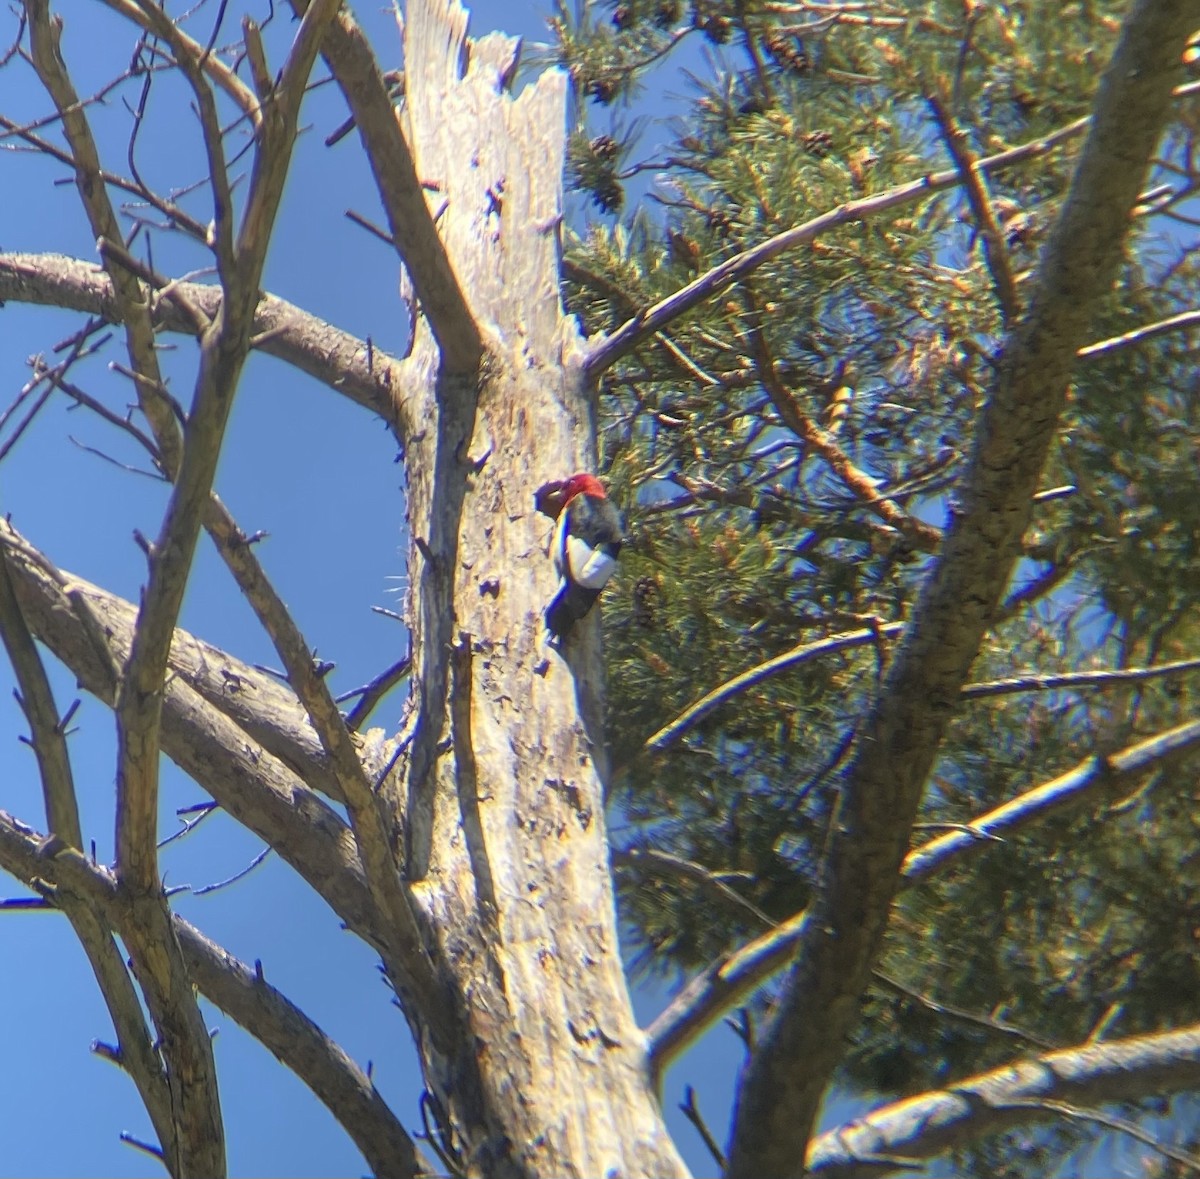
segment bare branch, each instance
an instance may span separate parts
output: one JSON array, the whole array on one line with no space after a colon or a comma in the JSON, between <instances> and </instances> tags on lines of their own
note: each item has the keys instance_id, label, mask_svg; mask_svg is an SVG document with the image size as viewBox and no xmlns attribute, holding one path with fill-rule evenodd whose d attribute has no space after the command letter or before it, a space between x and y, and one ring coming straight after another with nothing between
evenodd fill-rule
<instances>
[{"instance_id":1,"label":"bare branch","mask_svg":"<svg viewBox=\"0 0 1200 1179\"><path fill-rule=\"evenodd\" d=\"M216 246L223 296L217 315L202 337L200 360L185 447L157 542L151 550L149 576L117 707L119 752L117 838L119 872L147 890L156 886L157 737L161 711L160 692L172 639L234 394L243 364L268 242L291 157L303 85L314 61L323 29L337 8L337 0L319 0L301 23L275 97L267 109L260 151L256 154L246 212L235 241L231 224L233 215L213 97L202 76L194 42L189 45L160 9L142 3L142 9L157 33L172 45L197 97L210 155L217 227ZM155 428L160 450L165 440Z\"/></svg>"},{"instance_id":2,"label":"bare branch","mask_svg":"<svg viewBox=\"0 0 1200 1179\"><path fill-rule=\"evenodd\" d=\"M735 676L711 691L647 739L640 753L660 752L671 747L719 707L744 692L776 676L819 657L869 645L881 638L901 634L906 624L894 622L841 634L799 645ZM1058 674L1028 674L991 681L964 685L960 694L964 700L1024 692L1069 689L1102 688L1130 682L1143 682L1200 669L1200 659L1189 659L1143 668L1099 670Z\"/></svg>"},{"instance_id":3,"label":"bare branch","mask_svg":"<svg viewBox=\"0 0 1200 1179\"><path fill-rule=\"evenodd\" d=\"M393 109L389 88L366 37L348 12L342 11L331 28L322 47L323 55L348 103L372 169L395 247L403 260L439 348L445 370L454 373L474 373L483 352L482 338L437 230L413 156ZM305 12L310 0L293 0L294 9Z\"/></svg>"},{"instance_id":4,"label":"bare branch","mask_svg":"<svg viewBox=\"0 0 1200 1179\"><path fill-rule=\"evenodd\" d=\"M260 970L249 967L181 919L175 918L181 946L197 985L207 998L248 1031L315 1092L363 1153L372 1174L384 1179L413 1179L422 1170L413 1142L367 1076L307 1015L264 980Z\"/></svg>"},{"instance_id":5,"label":"bare branch","mask_svg":"<svg viewBox=\"0 0 1200 1179\"><path fill-rule=\"evenodd\" d=\"M76 186L95 239L119 243L124 240L116 213L108 197L96 144L83 108L62 60L60 44L61 21L51 21L47 0L29 0L24 7L29 16L32 56L38 76L57 108L73 158ZM136 277L121 266L108 266L116 312L111 321L123 323L131 366L140 378L135 387L141 409L151 423L168 470L174 472L179 460L180 442L174 418L156 391L166 388L156 353L153 327L147 309L147 300Z\"/></svg>"},{"instance_id":6,"label":"bare branch","mask_svg":"<svg viewBox=\"0 0 1200 1179\"><path fill-rule=\"evenodd\" d=\"M758 921L770 929L776 926L775 921L760 908L733 888L717 873L701 864L652 847L634 847L627 849L612 849L612 863L617 870L633 867L642 867L646 871L672 876L696 883L718 896L724 901L747 911Z\"/></svg>"},{"instance_id":7,"label":"bare branch","mask_svg":"<svg viewBox=\"0 0 1200 1179\"><path fill-rule=\"evenodd\" d=\"M819 657L872 644L882 638L902 633L905 623L893 622L874 628L864 628L799 645L732 678L711 691L647 739L643 747L644 752L661 751L673 746L689 731L727 701L773 677Z\"/></svg>"},{"instance_id":8,"label":"bare branch","mask_svg":"<svg viewBox=\"0 0 1200 1179\"><path fill-rule=\"evenodd\" d=\"M192 895L199 896L207 895L225 888L245 878L266 860L274 848L268 844L257 853L247 865L226 878L198 887L191 888Z\"/></svg>"},{"instance_id":9,"label":"bare branch","mask_svg":"<svg viewBox=\"0 0 1200 1179\"><path fill-rule=\"evenodd\" d=\"M1031 691L1044 691L1065 689L1102 688L1132 682L1144 682L1200 669L1200 659L1189 659L1140 668L1109 669L1059 674L1027 674L981 683L968 684L963 687L961 694L964 699L973 699Z\"/></svg>"},{"instance_id":10,"label":"bare branch","mask_svg":"<svg viewBox=\"0 0 1200 1179\"><path fill-rule=\"evenodd\" d=\"M61 722L45 668L20 610L9 574L7 554L0 548L0 632L19 686L18 701L30 725L30 742L38 763L49 832L74 848L82 849L83 841L76 795L64 726Z\"/></svg>"},{"instance_id":11,"label":"bare branch","mask_svg":"<svg viewBox=\"0 0 1200 1179\"><path fill-rule=\"evenodd\" d=\"M213 217L208 241L215 254L222 287L228 299L237 286L237 262L234 245L234 207L221 127L214 95L203 73L201 60L209 55L168 16L164 9L145 0L132 0L138 15L135 19L170 47L176 64L189 82L195 99L208 165L208 179L213 201ZM263 145L256 155L256 164L275 155Z\"/></svg>"},{"instance_id":12,"label":"bare branch","mask_svg":"<svg viewBox=\"0 0 1200 1179\"><path fill-rule=\"evenodd\" d=\"M380 673L369 683L338 698L337 703L358 696L358 701L346 718L347 727L354 732L359 731L381 700L399 683L411 674L411 656L405 656Z\"/></svg>"},{"instance_id":13,"label":"bare branch","mask_svg":"<svg viewBox=\"0 0 1200 1179\"><path fill-rule=\"evenodd\" d=\"M704 1120L696 1103L694 1088L689 1084L685 1089L685 1099L679 1106L680 1110L697 1131L718 1168L723 1169L726 1162L724 1155Z\"/></svg>"},{"instance_id":14,"label":"bare branch","mask_svg":"<svg viewBox=\"0 0 1200 1179\"><path fill-rule=\"evenodd\" d=\"M7 556L0 550L0 630L22 692L19 701L30 723L32 748L38 761L51 837L37 842L39 856L52 854L53 847L67 845L81 851L83 843L71 766L66 743L66 723L59 715L42 661L22 616L9 575ZM117 1062L133 1079L162 1144L173 1144L175 1136L167 1078L142 1015L142 1011L122 955L107 926L100 921L88 900L65 893L54 898L67 916L90 963L117 1032L119 1051Z\"/></svg>"},{"instance_id":15,"label":"bare branch","mask_svg":"<svg viewBox=\"0 0 1200 1179\"><path fill-rule=\"evenodd\" d=\"M205 522L242 591L267 632L287 670L288 679L313 724L346 805L371 894L385 920L390 936L385 958L392 980L404 988L438 1034L448 1034L449 1018L410 900L402 887L381 802L357 752L353 736L313 660L307 642L255 558L244 536L214 494L210 497Z\"/></svg>"},{"instance_id":16,"label":"bare branch","mask_svg":"<svg viewBox=\"0 0 1200 1179\"><path fill-rule=\"evenodd\" d=\"M176 915L171 922L190 975L204 995L269 1049L323 1101L365 1156L374 1174L392 1179L412 1179L419 1171L414 1144L365 1074L313 1021L263 978L261 969L250 968ZM110 941L109 926L120 928L126 921L127 902L108 870L89 863L74 850L47 856L41 851L46 839L0 810L0 864L19 879L48 890L54 906L82 905ZM124 1043L117 1062L128 1068ZM138 1012L137 1001L129 987L134 1011Z\"/></svg>"},{"instance_id":17,"label":"bare branch","mask_svg":"<svg viewBox=\"0 0 1200 1179\"><path fill-rule=\"evenodd\" d=\"M1047 1051L1057 1049L1059 1045L994 1016L970 1011L958 1006L937 1001L879 970L872 972L873 981L878 985L911 1000L929 1011L1009 1038L1021 1040Z\"/></svg>"},{"instance_id":18,"label":"bare branch","mask_svg":"<svg viewBox=\"0 0 1200 1179\"><path fill-rule=\"evenodd\" d=\"M941 530L906 513L893 498L880 492L880 483L855 464L833 435L819 426L805 411L792 391L779 377L763 332L756 327L750 334L758 376L785 426L802 439L819 455L861 504L924 550L935 551L943 540Z\"/></svg>"},{"instance_id":19,"label":"bare branch","mask_svg":"<svg viewBox=\"0 0 1200 1179\"><path fill-rule=\"evenodd\" d=\"M290 770L198 694L186 681L187 674L200 679L207 692L231 710L238 706L265 728L275 700L285 702L277 742L290 739L288 717L300 712L286 687L271 693L269 678L179 631L172 649L179 657L179 673L171 676L163 688L162 750L207 791L237 820L269 844L317 891L352 930L377 949L385 944L349 830L344 821ZM116 696L112 668L127 656L136 612L133 606L82 580L62 574L6 524L0 523L0 538L6 548L17 597L32 632L74 673L83 688L111 706ZM292 749L293 758L303 760L303 749Z\"/></svg>"},{"instance_id":20,"label":"bare branch","mask_svg":"<svg viewBox=\"0 0 1200 1179\"><path fill-rule=\"evenodd\" d=\"M213 84L225 92L257 130L260 119L259 102L253 91L218 57L192 39L181 29L176 28L171 35L185 59L197 63ZM146 31L158 34L157 15L151 5L140 5L137 0L102 0L108 7L125 17Z\"/></svg>"},{"instance_id":21,"label":"bare branch","mask_svg":"<svg viewBox=\"0 0 1200 1179\"><path fill-rule=\"evenodd\" d=\"M827 1179L875 1179L900 1165L930 1160L954 1146L1006 1128L1065 1114L1062 1105L1097 1105L1141 1096L1148 1092L1177 1092L1200 1087L1200 1024L1178 1030L1045 1053L960 1082L946 1089L927 1093L882 1108L819 1136L808 1153L806 1174Z\"/></svg>"},{"instance_id":22,"label":"bare branch","mask_svg":"<svg viewBox=\"0 0 1200 1179\"><path fill-rule=\"evenodd\" d=\"M231 398L244 357L249 317L258 301L257 286L294 139L297 113L320 41L338 7L337 0L320 0L307 8L289 58L263 109L262 148L255 158L246 212L235 245L228 226L231 211L226 184L213 161L219 264L224 296L211 330L204 332L194 406L189 418L188 441L159 542L151 552L151 576L139 615L118 714L122 761L118 813L118 862L146 876L153 863L154 842L145 840L147 825L156 820L156 762L138 752L155 747L161 682L201 515L288 667L290 681L304 703L330 759L349 808L370 884L383 912L390 914L397 943L387 961L394 980L409 985L433 1026L445 1028L438 995L414 917L403 894L377 798L359 760L349 732L309 654L306 642L261 570L244 536L209 489ZM173 48L197 96L211 153L220 147L211 95L202 81L195 43L188 43L158 9L141 2L144 15Z\"/></svg>"},{"instance_id":23,"label":"bare branch","mask_svg":"<svg viewBox=\"0 0 1200 1179\"><path fill-rule=\"evenodd\" d=\"M1029 1109L1052 1116L1094 1124L1104 1129L1128 1136L1193 1173L1200 1173L1200 1156L1173 1147L1144 1130L1131 1120L1107 1113L1084 1109L1064 1102L1040 1099L1007 1101L1002 1108L1009 1109Z\"/></svg>"},{"instance_id":24,"label":"bare branch","mask_svg":"<svg viewBox=\"0 0 1200 1179\"><path fill-rule=\"evenodd\" d=\"M1200 745L1200 720L1186 723L1109 755L1090 757L1068 772L996 808L972 822L966 831L953 831L907 854L902 868L905 886L922 881L941 869L945 864L975 851L987 840L1005 836L1049 814L1093 795L1097 789L1128 787L1131 781L1150 769L1163 767Z\"/></svg>"},{"instance_id":25,"label":"bare branch","mask_svg":"<svg viewBox=\"0 0 1200 1179\"><path fill-rule=\"evenodd\" d=\"M389 421L394 420L393 397L404 422L409 422L398 360L376 346L369 350L365 341L340 330L284 300L264 294L255 313L252 328L256 348L291 365ZM110 324L124 321L124 313L111 279L94 265L56 254L0 254L0 300L70 308L97 316ZM179 281L174 288L210 320L217 314L221 298L220 287ZM195 334L177 306L166 300L154 300L150 309L152 328Z\"/></svg>"},{"instance_id":26,"label":"bare branch","mask_svg":"<svg viewBox=\"0 0 1200 1179\"><path fill-rule=\"evenodd\" d=\"M944 95L934 93L927 100L941 131L943 140L959 174L978 232L982 239L986 264L990 270L1006 328L1014 323L1020 311L1016 285L1005 240L998 224L987 188L985 175L970 150L966 135L952 115Z\"/></svg>"},{"instance_id":27,"label":"bare branch","mask_svg":"<svg viewBox=\"0 0 1200 1179\"><path fill-rule=\"evenodd\" d=\"M1200 310L1190 310L1164 319L1155 323L1137 328L1117 336L1087 346L1079 350L1078 355L1080 359L1091 359L1127 348L1168 333L1179 330L1185 330L1200 326Z\"/></svg>"},{"instance_id":28,"label":"bare branch","mask_svg":"<svg viewBox=\"0 0 1200 1179\"><path fill-rule=\"evenodd\" d=\"M129 662L119 688L117 707L118 758L117 845L119 876L128 893L121 933L152 1018L171 1081L170 1093L173 1134L163 1145L172 1174L225 1172L225 1148L212 1046L171 930L169 912L157 874L156 827L161 690L171 634L181 604L198 528L198 512L189 510L198 492L205 494L216 462L215 452L228 403L227 396L202 396L207 385L201 380L196 401L197 444L186 448L155 556L151 560L150 579ZM58 107L76 162L76 187L97 238L117 242L123 240L103 182L95 144L60 53L61 21L51 21L47 0L26 0L33 61L40 79ZM178 452L177 427L153 389L162 385L146 303L137 280L113 265L109 273L121 295L132 366L146 381L137 383L139 397L156 433L159 448L172 473Z\"/></svg>"}]
</instances>

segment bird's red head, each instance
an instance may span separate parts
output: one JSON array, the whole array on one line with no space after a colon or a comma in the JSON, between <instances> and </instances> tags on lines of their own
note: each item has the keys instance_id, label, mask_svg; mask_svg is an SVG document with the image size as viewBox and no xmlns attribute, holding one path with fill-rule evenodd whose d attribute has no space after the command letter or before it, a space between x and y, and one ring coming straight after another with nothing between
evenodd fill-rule
<instances>
[{"instance_id":1,"label":"bird's red head","mask_svg":"<svg viewBox=\"0 0 1200 1179\"><path fill-rule=\"evenodd\" d=\"M584 494L602 499L606 498L606 492L602 483L597 477L589 473L577 473L568 478L563 485L564 504L568 502L578 494Z\"/></svg>"},{"instance_id":2,"label":"bird's red head","mask_svg":"<svg viewBox=\"0 0 1200 1179\"><path fill-rule=\"evenodd\" d=\"M551 481L539 488L535 494L535 504L538 511L552 519L557 519L568 502L580 493L603 499L607 497L603 485L598 478L589 473L577 473L564 480Z\"/></svg>"}]
</instances>

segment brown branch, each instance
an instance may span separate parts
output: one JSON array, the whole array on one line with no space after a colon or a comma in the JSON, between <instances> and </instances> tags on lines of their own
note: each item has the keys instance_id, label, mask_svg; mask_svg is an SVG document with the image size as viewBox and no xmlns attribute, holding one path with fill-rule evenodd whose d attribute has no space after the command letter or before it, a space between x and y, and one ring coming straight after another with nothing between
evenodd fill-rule
<instances>
[{"instance_id":1,"label":"brown branch","mask_svg":"<svg viewBox=\"0 0 1200 1179\"><path fill-rule=\"evenodd\" d=\"M208 179L213 201L213 215L207 241L214 252L223 290L228 299L238 286L238 263L234 241L234 205L223 140L223 135L214 94L204 75L202 60L210 55L186 34L164 9L145 0L133 0L137 15L127 14L171 49L174 61L187 80L193 93L208 165ZM256 171L263 160L273 160L276 154L262 142L255 158ZM261 140L266 126L260 124L256 129Z\"/></svg>"},{"instance_id":2,"label":"brown branch","mask_svg":"<svg viewBox=\"0 0 1200 1179\"><path fill-rule=\"evenodd\" d=\"M909 887L958 864L962 859L1049 816L1094 799L1098 791L1120 793L1148 771L1169 765L1200 746L1200 721L1192 721L1103 758L1089 757L1065 774L983 814L962 828L909 853L903 863L901 887ZM661 1076L666 1067L717 1019L746 1000L758 987L792 960L809 917L807 909L780 923L776 928L710 964L685 987L647 1029L650 1065L655 1076Z\"/></svg>"},{"instance_id":3,"label":"brown branch","mask_svg":"<svg viewBox=\"0 0 1200 1179\"><path fill-rule=\"evenodd\" d=\"M760 908L733 888L714 871L697 862L651 847L634 847L626 849L614 848L610 856L615 870L638 868L650 873L658 873L693 882L708 890L723 900L747 912L767 928L775 928L776 922Z\"/></svg>"},{"instance_id":4,"label":"brown branch","mask_svg":"<svg viewBox=\"0 0 1200 1179\"><path fill-rule=\"evenodd\" d=\"M841 634L799 645L737 675L715 688L653 734L644 743L641 753L660 752L671 747L720 706L746 691L776 676L819 657L872 644L880 638L903 633L905 623L894 622ZM1052 674L1033 673L996 680L964 685L960 692L961 699L973 699L1024 692L1107 687L1125 683L1147 681L1200 669L1200 659L1189 659L1143 668L1101 670Z\"/></svg>"},{"instance_id":5,"label":"brown branch","mask_svg":"<svg viewBox=\"0 0 1200 1179\"><path fill-rule=\"evenodd\" d=\"M209 80L228 96L257 131L261 119L258 99L252 90L217 56L191 38L180 28L171 35L177 50L185 60L196 63ZM151 4L141 4L136 0L102 0L108 7L148 32L159 34L158 14Z\"/></svg>"},{"instance_id":6,"label":"brown branch","mask_svg":"<svg viewBox=\"0 0 1200 1179\"><path fill-rule=\"evenodd\" d=\"M1149 1092L1179 1092L1200 1086L1200 1024L1178 1030L1070 1048L1042 1054L882 1108L822 1134L808 1152L806 1175L828 1179L873 1179L898 1166L911 1166L934 1158L946 1150L1011 1127L1067 1114L1064 1106L1097 1105L1140 1097Z\"/></svg>"},{"instance_id":7,"label":"brown branch","mask_svg":"<svg viewBox=\"0 0 1200 1179\"><path fill-rule=\"evenodd\" d=\"M929 96L928 103L941 131L943 140L958 173L978 232L983 242L985 260L991 275L1006 327L1011 326L1018 316L1020 308L1016 285L1004 236L999 227L987 189L985 176L970 149L965 133L951 114L944 96L936 93Z\"/></svg>"},{"instance_id":8,"label":"brown branch","mask_svg":"<svg viewBox=\"0 0 1200 1179\"><path fill-rule=\"evenodd\" d=\"M304 716L289 692L279 684L272 693L270 679L179 630L172 645L173 671L163 689L162 751L213 796L230 815L270 845L320 894L348 927L378 950L385 942L350 833L344 821L290 770L188 684L189 675L220 705L256 719L259 727L267 727L275 705L281 705L278 741L286 742ZM8 525L0 521L0 540L6 548L17 597L30 629L76 677L83 688L111 707L116 696L112 667L125 659L132 640L135 607L83 580L60 572ZM304 746L291 749L292 760L304 762Z\"/></svg>"},{"instance_id":9,"label":"brown branch","mask_svg":"<svg viewBox=\"0 0 1200 1179\"><path fill-rule=\"evenodd\" d=\"M81 851L83 844L76 794L66 740L66 719L59 716L45 668L18 605L4 553L0 552L0 631L20 688L18 701L30 724L30 743L37 758L51 837L37 840L39 856L65 845ZM167 1079L146 1024L122 954L110 932L86 900L65 893L55 900L66 914L89 961L117 1033L119 1048L117 1061L136 1085L161 1144L173 1144L175 1134Z\"/></svg>"},{"instance_id":10,"label":"brown branch","mask_svg":"<svg viewBox=\"0 0 1200 1179\"><path fill-rule=\"evenodd\" d=\"M684 1101L679 1105L679 1109L697 1131L710 1155L718 1167L723 1170L726 1160L724 1155L702 1116L695 1100L695 1093L692 1085L686 1085Z\"/></svg>"},{"instance_id":11,"label":"brown branch","mask_svg":"<svg viewBox=\"0 0 1200 1179\"><path fill-rule=\"evenodd\" d=\"M160 295L175 305L188 322L193 336L202 337L211 326L212 320L196 305L189 300L183 287L161 275L129 253L121 243L101 236L97 242L98 253L107 263L116 265L144 282Z\"/></svg>"},{"instance_id":12,"label":"brown branch","mask_svg":"<svg viewBox=\"0 0 1200 1179\"><path fill-rule=\"evenodd\" d=\"M957 169L930 174L863 199L849 202L779 234L724 261L663 300L637 313L592 348L584 365L588 375L593 381L650 335L780 255L805 244L828 231L902 206L933 193L954 187L962 181ZM978 161L976 166L984 173L999 171L1048 153L1059 145L1083 134L1091 125L1091 116L1085 116L1043 137ZM1179 85L1172 93L1177 99L1200 92L1200 81Z\"/></svg>"},{"instance_id":13,"label":"brown branch","mask_svg":"<svg viewBox=\"0 0 1200 1179\"><path fill-rule=\"evenodd\" d=\"M404 394L399 361L375 345L370 351L365 341L330 325L286 301L266 293L259 302L251 328L257 349L294 367L391 422L397 416L391 405L394 397L404 421L410 420L404 410L412 401ZM124 323L126 313L111 279L93 264L54 254L0 254L0 300L68 308L94 315L110 323ZM217 314L221 299L220 287L188 282L175 282L175 289L210 320ZM151 329L195 334L191 326L173 302L155 298L150 306Z\"/></svg>"},{"instance_id":14,"label":"brown branch","mask_svg":"<svg viewBox=\"0 0 1200 1179\"><path fill-rule=\"evenodd\" d=\"M9 573L7 555L0 549L0 633L18 684L17 701L30 725L30 744L37 759L49 832L70 846L83 849L83 841L77 800L65 731L42 660L20 610Z\"/></svg>"},{"instance_id":15,"label":"brown branch","mask_svg":"<svg viewBox=\"0 0 1200 1179\"><path fill-rule=\"evenodd\" d=\"M449 1035L451 1020L409 898L403 889L380 799L366 773L351 732L313 660L307 642L253 554L245 537L214 494L209 500L205 522L222 555L285 665L290 683L313 724L346 805L369 888L389 934L385 959L391 978L406 990L422 1015L438 1035Z\"/></svg>"},{"instance_id":16,"label":"brown branch","mask_svg":"<svg viewBox=\"0 0 1200 1179\"><path fill-rule=\"evenodd\" d=\"M207 242L207 232L205 226L189 215L183 208L153 192L140 182L106 171L101 171L100 178L105 185L122 190L150 203L169 218L172 224L200 242ZM0 114L0 126L7 134L16 135L43 154L59 161L74 170L79 166L71 153Z\"/></svg>"},{"instance_id":17,"label":"brown branch","mask_svg":"<svg viewBox=\"0 0 1200 1179\"><path fill-rule=\"evenodd\" d=\"M226 310L231 299L227 279L216 346L210 350L209 333L205 334L197 396L189 427L189 443L163 527L164 537L152 555L152 574L135 633L126 679L136 684L139 650L149 651L144 683L162 682L170 636L162 630L168 624L172 633L190 558L180 562L173 575L156 557L167 549L176 520L194 549L196 526L200 517L283 660L292 685L312 721L349 811L370 888L380 910L390 916L387 961L391 977L409 990L432 1026L444 1035L449 1021L414 915L400 883L379 802L356 751L351 734L310 655L308 645L256 559L244 535L210 487L229 399L245 351L220 364L225 335L237 334L237 320ZM252 275L260 271L286 168L266 165L252 183L248 211L237 244L237 259L248 259ZM289 84L292 90L290 109L283 115L283 134L292 135L305 73L292 76L286 66L277 89L278 105L287 107ZM308 8L296 44L301 44L306 30L332 18L337 0L325 0ZM175 606L164 609L158 635L148 624L156 585L163 584L162 600ZM140 724L151 723L157 699L142 693L134 698L144 705ZM207 371L205 361L215 352L224 380L218 382ZM132 816L127 848L143 846ZM133 798L155 798L147 780ZM277 147L285 162L292 140L285 136ZM275 102L267 107L270 127L275 125ZM310 34L310 56L315 53L317 38ZM254 305L247 300L242 308L247 317ZM193 457L196 477L187 483ZM143 813L137 826L144 826L148 814Z\"/></svg>"},{"instance_id":18,"label":"brown branch","mask_svg":"<svg viewBox=\"0 0 1200 1179\"><path fill-rule=\"evenodd\" d=\"M1028 311L1006 342L991 395L981 411L974 446L956 493L956 510L877 699L863 720L859 740L844 779L821 887L814 899L813 920L802 930L793 967L743 1079L730 1147L729 1179L797 1171L796 1143L807 1140L851 1029L883 939L922 792L969 672L1011 574L1065 401L1075 357L1096 302L1110 290L1146 169L1170 113L1183 48L1195 25L1196 4L1137 0L1098 91L1091 125L1058 223L1041 257Z\"/></svg>"},{"instance_id":19,"label":"brown branch","mask_svg":"<svg viewBox=\"0 0 1200 1179\"><path fill-rule=\"evenodd\" d=\"M158 879L156 842L161 694L170 639L182 600L199 522L192 527L187 509L215 467L215 458L202 449L212 430L206 418L222 424L228 397L197 395L200 445L189 445L183 453L176 486L151 564L150 577L129 661L117 694L117 874L127 896L120 933L130 953L131 968L141 987L170 1080L171 1135L162 1145L171 1174L225 1173L225 1147L212 1046L170 926L169 910ZM24 0L30 24L31 56L37 73L62 116L64 131L76 160L76 187L98 239L121 242L120 228L102 182L96 145L61 56L61 20L51 20L47 0ZM162 386L146 304L137 279L111 264L109 272L122 297L133 369L146 380L136 384L169 470L178 454L177 427L152 389Z\"/></svg>"},{"instance_id":20,"label":"brown branch","mask_svg":"<svg viewBox=\"0 0 1200 1179\"><path fill-rule=\"evenodd\" d=\"M807 414L794 394L779 377L763 331L756 326L749 334L759 378L785 426L808 444L824 461L862 505L925 551L936 551L942 540L941 530L910 515L892 498L879 492L880 483L860 469L838 443L835 436L821 427Z\"/></svg>"},{"instance_id":21,"label":"brown branch","mask_svg":"<svg viewBox=\"0 0 1200 1179\"><path fill-rule=\"evenodd\" d=\"M365 1073L298 1007L264 980L260 969L251 968L177 916L176 925L183 953L198 987L204 995L266 1047L322 1101L362 1153L372 1174L384 1179L412 1179L423 1171L412 1140Z\"/></svg>"},{"instance_id":22,"label":"brown branch","mask_svg":"<svg viewBox=\"0 0 1200 1179\"><path fill-rule=\"evenodd\" d=\"M48 0L27 0L25 8L29 16L32 58L38 76L60 114L64 133L72 154L77 190L95 240L124 241L120 224L105 187L98 151L85 112L63 63L60 43L61 21L49 19ZM153 328L147 309L147 300L136 277L124 267L108 265L115 311L111 321L123 323L130 365L140 379L134 384L140 407L154 429L168 471L174 471L178 463L181 443L172 413L157 391L165 388L157 354Z\"/></svg>"},{"instance_id":23,"label":"brown branch","mask_svg":"<svg viewBox=\"0 0 1200 1179\"><path fill-rule=\"evenodd\" d=\"M689 731L727 701L777 675L820 657L873 644L880 638L900 634L905 626L900 621L873 628L864 628L799 645L732 678L711 691L647 739L642 752L661 751L674 745Z\"/></svg>"},{"instance_id":24,"label":"brown branch","mask_svg":"<svg viewBox=\"0 0 1200 1179\"><path fill-rule=\"evenodd\" d=\"M158 732L161 714L161 686L167 668L170 642L179 613L234 394L248 349L248 339L269 237L278 208L294 144L299 108L325 25L331 22L338 0L319 0L302 21L264 118L259 149L255 156L246 208L238 234L233 231L233 211L213 94L202 76L200 47L183 36L159 8L141 4L156 33L171 45L196 97L208 148L216 225L215 246L223 296L217 316L202 334L200 360L184 449L158 539L150 551L149 576L117 705L118 759L117 861L120 878L147 893L157 888L156 844L158 779ZM158 446L164 450L164 440L155 429Z\"/></svg>"},{"instance_id":25,"label":"brown branch","mask_svg":"<svg viewBox=\"0 0 1200 1179\"><path fill-rule=\"evenodd\" d=\"M1076 567L1070 557L1059 562L1051 564L1049 568L1013 592L999 607L994 621L996 626L1011 619L1024 607L1045 597L1074 573Z\"/></svg>"}]
</instances>

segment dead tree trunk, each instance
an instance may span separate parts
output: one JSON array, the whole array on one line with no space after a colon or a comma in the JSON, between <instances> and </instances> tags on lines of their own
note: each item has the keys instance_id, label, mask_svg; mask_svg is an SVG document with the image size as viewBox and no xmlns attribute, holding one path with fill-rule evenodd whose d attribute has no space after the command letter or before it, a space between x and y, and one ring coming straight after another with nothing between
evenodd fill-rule
<instances>
[{"instance_id":1,"label":"dead tree trunk","mask_svg":"<svg viewBox=\"0 0 1200 1179\"><path fill-rule=\"evenodd\" d=\"M633 1017L619 951L603 806L602 682L596 622L582 628L563 654L546 648L540 610L553 594L554 578L545 555L548 523L534 512L533 488L596 462L592 412L576 324L564 315L559 292L561 181L564 166L566 77L554 70L515 98L509 92L520 44L500 35L467 41L465 11L453 0L411 4L404 33L407 94L401 123L471 323L418 315L397 408L406 447L414 676L412 727L400 737L404 753L385 790L414 907L453 1014L440 1035L409 1002L409 1014L443 1125L468 1174L486 1175L681 1175L686 1171L664 1127L647 1072L644 1038ZM465 345L474 330L480 343L476 358Z\"/></svg>"}]
</instances>

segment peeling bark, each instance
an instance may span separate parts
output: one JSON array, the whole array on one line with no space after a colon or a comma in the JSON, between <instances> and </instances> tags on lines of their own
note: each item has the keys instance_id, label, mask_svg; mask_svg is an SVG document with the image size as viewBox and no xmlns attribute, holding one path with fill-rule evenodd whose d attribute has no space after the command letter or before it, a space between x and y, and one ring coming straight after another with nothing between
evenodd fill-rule
<instances>
[{"instance_id":1,"label":"peeling bark","mask_svg":"<svg viewBox=\"0 0 1200 1179\"><path fill-rule=\"evenodd\" d=\"M595 464L595 441L577 327L564 317L559 296L561 169L564 156L566 77L551 70L515 98L508 94L518 43L498 35L466 42L466 12L456 3L411 4L405 29L406 97L403 121L420 177L487 352L477 374L449 372L426 324L419 323L402 385L419 390L425 431L411 440L408 453L416 725L395 806L407 818L408 878L459 1002L462 1038L447 1055L420 1043L427 1074L468 1173L490 1175L682 1175L686 1171L666 1132L647 1075L644 1037L633 1019L619 950L603 811L600 659L597 623L587 624L563 656L546 647L540 612L555 588L531 488Z\"/></svg>"}]
</instances>

